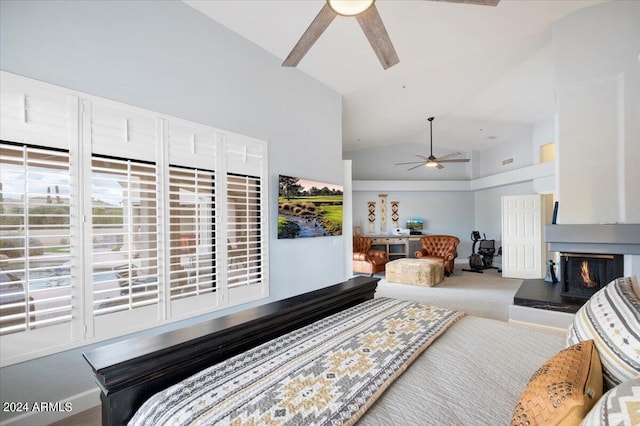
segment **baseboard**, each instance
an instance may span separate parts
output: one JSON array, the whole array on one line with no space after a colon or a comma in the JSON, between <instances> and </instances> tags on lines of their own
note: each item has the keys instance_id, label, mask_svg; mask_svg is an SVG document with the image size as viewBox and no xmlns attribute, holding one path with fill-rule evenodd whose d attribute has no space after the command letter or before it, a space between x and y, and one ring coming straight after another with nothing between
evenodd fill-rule
<instances>
[{"instance_id":1,"label":"baseboard","mask_svg":"<svg viewBox=\"0 0 640 426\"><path fill-rule=\"evenodd\" d=\"M100 405L100 392L98 388L96 388L70 397L58 402L44 402L41 404L42 410L32 410L33 406L29 407L29 411L10 418L0 422L0 426L45 426L94 407Z\"/></svg>"}]
</instances>

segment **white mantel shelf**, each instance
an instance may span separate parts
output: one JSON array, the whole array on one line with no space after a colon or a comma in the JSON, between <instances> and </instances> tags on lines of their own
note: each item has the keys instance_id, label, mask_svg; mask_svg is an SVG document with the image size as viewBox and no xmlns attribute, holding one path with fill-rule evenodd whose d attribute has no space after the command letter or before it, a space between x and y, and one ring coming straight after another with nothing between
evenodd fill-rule
<instances>
[{"instance_id":1,"label":"white mantel shelf","mask_svg":"<svg viewBox=\"0 0 640 426\"><path fill-rule=\"evenodd\" d=\"M545 226L545 240L548 244L551 251L571 252L621 254L635 255L640 254L640 224L621 224L558 224Z\"/></svg>"}]
</instances>

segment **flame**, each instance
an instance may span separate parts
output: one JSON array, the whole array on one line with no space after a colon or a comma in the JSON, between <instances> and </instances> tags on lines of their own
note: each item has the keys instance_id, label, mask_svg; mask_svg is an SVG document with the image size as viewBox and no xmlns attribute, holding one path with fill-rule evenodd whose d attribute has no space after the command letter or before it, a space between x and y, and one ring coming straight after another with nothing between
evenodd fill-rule
<instances>
[{"instance_id":1,"label":"flame","mask_svg":"<svg viewBox=\"0 0 640 426\"><path fill-rule=\"evenodd\" d=\"M583 261L581 265L581 276L583 280L584 284L585 287L592 288L596 286L597 282L591 279L589 272L588 262L587 261Z\"/></svg>"}]
</instances>

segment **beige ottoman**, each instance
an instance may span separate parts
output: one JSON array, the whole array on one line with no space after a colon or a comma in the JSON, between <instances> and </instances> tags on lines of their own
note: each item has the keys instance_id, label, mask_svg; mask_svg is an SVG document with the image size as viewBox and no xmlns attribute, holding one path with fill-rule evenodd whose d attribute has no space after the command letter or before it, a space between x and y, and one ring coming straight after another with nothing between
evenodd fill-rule
<instances>
[{"instance_id":1,"label":"beige ottoman","mask_svg":"<svg viewBox=\"0 0 640 426\"><path fill-rule=\"evenodd\" d=\"M444 260L442 260L407 258L403 258L387 263L385 268L386 272L385 275L388 282L408 284L423 286L433 286L441 282L444 277Z\"/></svg>"}]
</instances>

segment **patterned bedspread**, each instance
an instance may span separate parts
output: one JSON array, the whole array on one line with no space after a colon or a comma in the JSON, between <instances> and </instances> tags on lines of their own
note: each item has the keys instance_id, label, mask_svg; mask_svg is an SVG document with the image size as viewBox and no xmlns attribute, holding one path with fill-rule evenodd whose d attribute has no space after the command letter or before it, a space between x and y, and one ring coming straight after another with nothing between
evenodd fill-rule
<instances>
[{"instance_id":1,"label":"patterned bedspread","mask_svg":"<svg viewBox=\"0 0 640 426\"><path fill-rule=\"evenodd\" d=\"M392 382L440 335L465 314L432 306L386 298L376 298L326 318L273 340L209 368L155 395L140 408L129 424L134 425L348 425L355 423Z\"/></svg>"}]
</instances>

